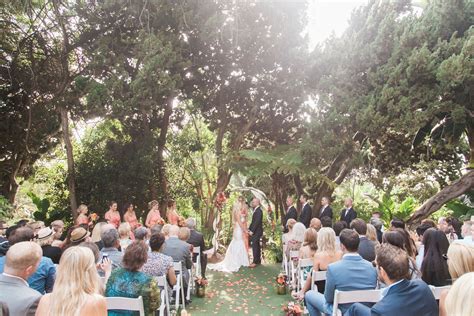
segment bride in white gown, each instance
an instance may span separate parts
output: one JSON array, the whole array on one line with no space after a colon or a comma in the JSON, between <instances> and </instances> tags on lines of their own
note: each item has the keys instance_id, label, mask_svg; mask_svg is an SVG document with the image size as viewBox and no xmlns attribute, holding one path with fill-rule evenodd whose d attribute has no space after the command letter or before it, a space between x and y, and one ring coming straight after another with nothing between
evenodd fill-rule
<instances>
[{"instance_id":1,"label":"bride in white gown","mask_svg":"<svg viewBox=\"0 0 474 316\"><path fill-rule=\"evenodd\" d=\"M243 235L244 231L242 230L247 226L243 224L246 219L241 213L242 209L246 207L245 202L237 201L233 207L232 215L233 233L233 237L227 249L224 260L216 264L209 264L208 269L225 272L235 272L239 270L241 266L248 267L249 265L249 259L247 249L245 245Z\"/></svg>"}]
</instances>

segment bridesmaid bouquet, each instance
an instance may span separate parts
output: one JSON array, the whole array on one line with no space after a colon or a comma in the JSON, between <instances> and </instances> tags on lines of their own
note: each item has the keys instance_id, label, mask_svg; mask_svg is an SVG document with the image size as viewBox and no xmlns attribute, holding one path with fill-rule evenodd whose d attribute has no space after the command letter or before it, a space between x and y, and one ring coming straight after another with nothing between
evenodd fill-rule
<instances>
[{"instance_id":1,"label":"bridesmaid bouquet","mask_svg":"<svg viewBox=\"0 0 474 316\"><path fill-rule=\"evenodd\" d=\"M289 302L287 306L283 308L285 312L285 316L301 316L303 312L303 308L297 303L293 302Z\"/></svg>"},{"instance_id":2,"label":"bridesmaid bouquet","mask_svg":"<svg viewBox=\"0 0 474 316\"><path fill-rule=\"evenodd\" d=\"M99 218L99 217L96 213L92 213L91 215L90 213L90 217L89 215L91 221L94 222L98 220Z\"/></svg>"}]
</instances>

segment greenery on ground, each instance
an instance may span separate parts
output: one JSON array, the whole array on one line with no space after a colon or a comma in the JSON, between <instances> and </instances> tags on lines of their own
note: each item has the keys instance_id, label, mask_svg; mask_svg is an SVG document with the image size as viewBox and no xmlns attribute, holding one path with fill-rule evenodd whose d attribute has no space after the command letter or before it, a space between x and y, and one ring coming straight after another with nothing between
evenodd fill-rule
<instances>
[{"instance_id":1,"label":"greenery on ground","mask_svg":"<svg viewBox=\"0 0 474 316\"><path fill-rule=\"evenodd\" d=\"M433 214L473 215L474 159L474 110L472 106L474 58L474 4L467 0L432 0L421 10L414 10L409 0L389 1L373 0L353 12L347 30L339 37L333 36L314 48L307 46L307 3L300 2L167 0L131 1L69 1L45 0L1 2L2 54L0 73L0 140L0 215L9 220L30 217L48 222L60 217L71 223L77 204L86 203L93 212L104 215L109 201L133 202L143 220L148 200L158 199L163 207L169 198L176 200L180 214L197 218L203 230L210 234L217 210L213 202L218 192L228 192L230 198L223 212L223 244L229 239L229 208L241 187L261 189L274 207L268 213L268 249L279 249L275 238L287 195L309 194L314 202L314 216L318 213L321 197L332 196L335 211L342 208L342 198L352 196L361 218L369 218L372 211L381 211L386 222L395 216L414 222ZM268 256L277 259L279 253L270 250Z\"/></svg>"}]
</instances>

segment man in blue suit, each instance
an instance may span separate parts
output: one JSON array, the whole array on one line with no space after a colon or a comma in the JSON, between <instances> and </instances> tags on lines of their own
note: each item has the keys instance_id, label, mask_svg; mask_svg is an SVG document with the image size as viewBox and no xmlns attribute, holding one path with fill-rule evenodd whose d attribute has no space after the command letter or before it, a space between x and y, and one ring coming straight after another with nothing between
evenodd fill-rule
<instances>
[{"instance_id":1,"label":"man in blue suit","mask_svg":"<svg viewBox=\"0 0 474 316\"><path fill-rule=\"evenodd\" d=\"M410 280L406 279L409 273L409 259L406 252L389 244L382 244L376 248L376 260L379 279L387 285L382 294L383 298L371 308L359 303L353 304L349 309L345 315L360 316L382 315L385 316L433 316L438 315L438 306L432 292L426 283L419 279Z\"/></svg>"},{"instance_id":2,"label":"man in blue suit","mask_svg":"<svg viewBox=\"0 0 474 316\"><path fill-rule=\"evenodd\" d=\"M377 273L372 264L365 260L357 253L359 244L359 235L353 230L347 229L343 229L340 234L340 247L344 254L342 260L329 265L327 271L327 277L324 295L312 290L307 292L305 296L305 300L307 308L311 316L318 316L322 313L331 315L333 305L335 290L345 291L374 289L377 285ZM342 312L346 311L350 304L338 305Z\"/></svg>"}]
</instances>

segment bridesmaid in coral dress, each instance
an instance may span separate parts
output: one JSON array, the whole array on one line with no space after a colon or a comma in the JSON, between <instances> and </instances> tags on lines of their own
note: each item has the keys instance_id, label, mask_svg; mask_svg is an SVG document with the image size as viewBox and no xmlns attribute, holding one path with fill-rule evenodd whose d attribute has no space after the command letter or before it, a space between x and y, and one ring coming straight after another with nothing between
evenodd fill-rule
<instances>
[{"instance_id":1,"label":"bridesmaid in coral dress","mask_svg":"<svg viewBox=\"0 0 474 316\"><path fill-rule=\"evenodd\" d=\"M153 227L157 224L163 224L163 220L160 213L158 201L154 200L150 202L149 201L148 205L150 209L147 216L145 223L145 226L149 228Z\"/></svg>"},{"instance_id":2,"label":"bridesmaid in coral dress","mask_svg":"<svg viewBox=\"0 0 474 316\"><path fill-rule=\"evenodd\" d=\"M134 205L131 203L127 203L125 206L124 221L130 224L130 229L131 227L132 232L141 225L139 223L137 219L136 214L134 210Z\"/></svg>"},{"instance_id":3,"label":"bridesmaid in coral dress","mask_svg":"<svg viewBox=\"0 0 474 316\"><path fill-rule=\"evenodd\" d=\"M119 226L121 222L121 218L120 214L117 210L117 202L113 201L109 204L109 209L105 214L105 219L109 222L107 223L112 224L118 229Z\"/></svg>"},{"instance_id":4,"label":"bridesmaid in coral dress","mask_svg":"<svg viewBox=\"0 0 474 316\"><path fill-rule=\"evenodd\" d=\"M89 225L93 224L89 221L88 215L87 217L88 209L87 205L82 204L78 207L77 211L78 215L76 219L76 225L82 225L84 224Z\"/></svg>"},{"instance_id":5,"label":"bridesmaid in coral dress","mask_svg":"<svg viewBox=\"0 0 474 316\"><path fill-rule=\"evenodd\" d=\"M179 216L176 210L176 203L174 200L170 200L169 202L168 200L167 217L168 223L172 225L178 225L179 220Z\"/></svg>"}]
</instances>

